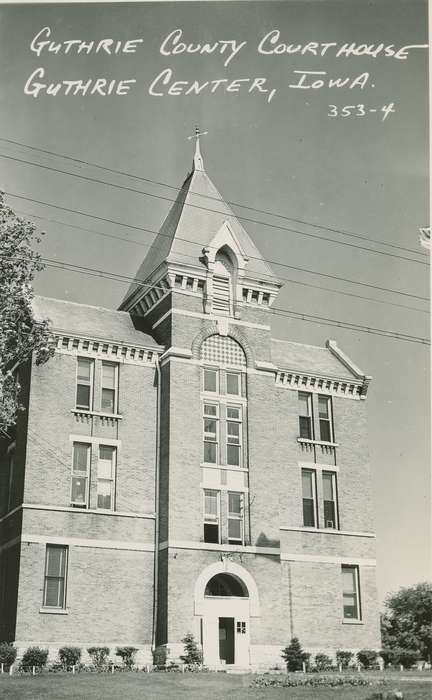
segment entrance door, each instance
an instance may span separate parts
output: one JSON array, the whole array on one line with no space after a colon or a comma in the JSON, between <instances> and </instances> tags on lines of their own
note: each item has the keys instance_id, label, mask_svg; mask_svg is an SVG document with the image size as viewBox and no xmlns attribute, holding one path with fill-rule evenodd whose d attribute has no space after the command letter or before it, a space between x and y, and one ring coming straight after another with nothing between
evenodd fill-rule
<instances>
[{"instance_id":1,"label":"entrance door","mask_svg":"<svg viewBox=\"0 0 432 700\"><path fill-rule=\"evenodd\" d=\"M234 618L219 618L219 653L221 661L225 661L226 664L235 664L234 634Z\"/></svg>"}]
</instances>

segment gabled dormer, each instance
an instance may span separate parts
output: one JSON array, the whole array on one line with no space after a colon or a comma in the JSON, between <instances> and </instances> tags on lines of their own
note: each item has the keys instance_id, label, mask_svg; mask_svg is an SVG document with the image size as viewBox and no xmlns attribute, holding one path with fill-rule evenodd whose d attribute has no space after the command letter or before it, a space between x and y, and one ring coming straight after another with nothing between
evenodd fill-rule
<instances>
[{"instance_id":1,"label":"gabled dormer","mask_svg":"<svg viewBox=\"0 0 432 700\"><path fill-rule=\"evenodd\" d=\"M249 307L262 308L271 306L281 285L230 207L224 200L206 173L200 148L199 133L197 135L192 170L185 180L169 213L136 275L137 282L132 284L120 307L136 315L148 316L153 324L157 305L164 313L165 305L162 301L170 295L173 307L176 293L190 298L190 310L211 316L223 316L239 319L246 314Z\"/></svg>"}]
</instances>

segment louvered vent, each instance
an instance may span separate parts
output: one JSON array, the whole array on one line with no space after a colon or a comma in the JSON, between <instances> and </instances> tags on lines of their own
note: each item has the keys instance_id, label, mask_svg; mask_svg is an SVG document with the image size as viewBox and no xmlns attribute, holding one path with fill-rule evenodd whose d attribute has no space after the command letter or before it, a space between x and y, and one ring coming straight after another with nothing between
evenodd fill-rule
<instances>
[{"instance_id":1,"label":"louvered vent","mask_svg":"<svg viewBox=\"0 0 432 700\"><path fill-rule=\"evenodd\" d=\"M230 278L221 276L214 275L213 280L213 311L220 314L229 315L230 313Z\"/></svg>"}]
</instances>

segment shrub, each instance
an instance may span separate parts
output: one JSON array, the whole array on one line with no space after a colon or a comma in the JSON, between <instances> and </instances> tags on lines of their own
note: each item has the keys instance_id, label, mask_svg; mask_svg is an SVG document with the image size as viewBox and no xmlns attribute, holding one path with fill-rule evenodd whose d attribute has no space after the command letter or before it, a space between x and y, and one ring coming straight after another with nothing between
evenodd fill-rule
<instances>
[{"instance_id":1,"label":"shrub","mask_svg":"<svg viewBox=\"0 0 432 700\"><path fill-rule=\"evenodd\" d=\"M341 665L342 669L347 669L350 665L352 661L354 656L353 652L348 651L344 650L337 650L336 653L336 660L338 665Z\"/></svg>"},{"instance_id":2,"label":"shrub","mask_svg":"<svg viewBox=\"0 0 432 700\"><path fill-rule=\"evenodd\" d=\"M7 642L0 642L0 664L2 663L6 666L10 667L14 662L16 658L17 653L17 649L11 643Z\"/></svg>"},{"instance_id":3,"label":"shrub","mask_svg":"<svg viewBox=\"0 0 432 700\"><path fill-rule=\"evenodd\" d=\"M200 665L202 662L202 654L198 647L194 637L192 633L187 633L185 637L181 640L184 645L185 654L180 656L180 658L185 664L190 665Z\"/></svg>"},{"instance_id":4,"label":"shrub","mask_svg":"<svg viewBox=\"0 0 432 700\"><path fill-rule=\"evenodd\" d=\"M167 659L168 653L168 648L165 646L157 646L153 651L153 662L155 666L160 667L165 667Z\"/></svg>"},{"instance_id":5,"label":"shrub","mask_svg":"<svg viewBox=\"0 0 432 700\"><path fill-rule=\"evenodd\" d=\"M94 665L99 672L106 669L108 665L108 656L110 651L108 647L101 646L101 647L95 646L87 649L88 654L91 658Z\"/></svg>"},{"instance_id":6,"label":"shrub","mask_svg":"<svg viewBox=\"0 0 432 700\"><path fill-rule=\"evenodd\" d=\"M376 665L378 655L376 651L368 649L361 649L357 654L357 659L360 664L366 669L371 668L375 663Z\"/></svg>"},{"instance_id":7,"label":"shrub","mask_svg":"<svg viewBox=\"0 0 432 700\"><path fill-rule=\"evenodd\" d=\"M259 676L251 681L251 687L335 687L358 686L372 686L370 685L381 686L387 682L380 679L374 682L366 678L361 674L353 675L341 675L337 674L327 675L310 674L312 675L296 674L291 675L267 676Z\"/></svg>"},{"instance_id":8,"label":"shrub","mask_svg":"<svg viewBox=\"0 0 432 700\"><path fill-rule=\"evenodd\" d=\"M333 663L331 658L325 654L317 654L315 657L315 661L316 667L318 671L325 671L329 670L333 667Z\"/></svg>"},{"instance_id":9,"label":"shrub","mask_svg":"<svg viewBox=\"0 0 432 700\"><path fill-rule=\"evenodd\" d=\"M70 668L79 664L81 657L81 649L77 647L69 646L64 647L60 648L58 653L60 661L64 668Z\"/></svg>"},{"instance_id":10,"label":"shrub","mask_svg":"<svg viewBox=\"0 0 432 700\"><path fill-rule=\"evenodd\" d=\"M380 653L386 665L390 664L393 665L397 665L402 664L406 668L411 668L419 659L419 652L413 649L408 649L397 647L390 649L383 649Z\"/></svg>"},{"instance_id":11,"label":"shrub","mask_svg":"<svg viewBox=\"0 0 432 700\"><path fill-rule=\"evenodd\" d=\"M293 671L302 670L303 663L308 661L310 654L304 652L297 637L293 637L289 645L282 650L282 656L286 662L288 671Z\"/></svg>"},{"instance_id":12,"label":"shrub","mask_svg":"<svg viewBox=\"0 0 432 700\"><path fill-rule=\"evenodd\" d=\"M39 647L35 646L27 649L22 657L20 665L22 669L29 669L34 666L40 668L45 666L47 661L48 655L48 649L43 649Z\"/></svg>"},{"instance_id":13,"label":"shrub","mask_svg":"<svg viewBox=\"0 0 432 700\"><path fill-rule=\"evenodd\" d=\"M137 648L130 646L123 647L116 647L116 656L120 656L125 666L129 669L133 667L135 660L135 655L138 650Z\"/></svg>"}]
</instances>

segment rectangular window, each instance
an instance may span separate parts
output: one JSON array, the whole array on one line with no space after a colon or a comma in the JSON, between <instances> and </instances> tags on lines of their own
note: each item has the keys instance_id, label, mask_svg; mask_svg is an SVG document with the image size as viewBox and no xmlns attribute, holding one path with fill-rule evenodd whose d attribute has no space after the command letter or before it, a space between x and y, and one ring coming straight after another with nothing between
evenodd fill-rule
<instances>
[{"instance_id":1,"label":"rectangular window","mask_svg":"<svg viewBox=\"0 0 432 700\"><path fill-rule=\"evenodd\" d=\"M101 400L101 411L107 413L113 414L117 413L118 373L118 365L114 363L102 362L102 377Z\"/></svg>"},{"instance_id":2,"label":"rectangular window","mask_svg":"<svg viewBox=\"0 0 432 700\"><path fill-rule=\"evenodd\" d=\"M204 492L204 541L208 543L213 543L218 544L220 541L220 509L219 504L220 500L218 491L205 489Z\"/></svg>"},{"instance_id":3,"label":"rectangular window","mask_svg":"<svg viewBox=\"0 0 432 700\"><path fill-rule=\"evenodd\" d=\"M331 397L319 395L318 400L319 417L320 435L320 440L328 442L333 442L332 416L331 403Z\"/></svg>"},{"instance_id":4,"label":"rectangular window","mask_svg":"<svg viewBox=\"0 0 432 700\"><path fill-rule=\"evenodd\" d=\"M76 403L76 407L86 410L91 410L92 406L93 392L93 374L94 364L93 360L79 357L77 363L77 380Z\"/></svg>"},{"instance_id":5,"label":"rectangular window","mask_svg":"<svg viewBox=\"0 0 432 700\"><path fill-rule=\"evenodd\" d=\"M203 411L204 452L204 462L209 463L216 464L218 459L218 406L215 404L204 404Z\"/></svg>"},{"instance_id":6,"label":"rectangular window","mask_svg":"<svg viewBox=\"0 0 432 700\"><path fill-rule=\"evenodd\" d=\"M243 544L244 538L244 518L243 497L243 493L228 492L228 544Z\"/></svg>"},{"instance_id":7,"label":"rectangular window","mask_svg":"<svg viewBox=\"0 0 432 700\"><path fill-rule=\"evenodd\" d=\"M312 416L312 394L304 392L298 392L299 408L299 428L300 438L313 439Z\"/></svg>"},{"instance_id":8,"label":"rectangular window","mask_svg":"<svg viewBox=\"0 0 432 700\"><path fill-rule=\"evenodd\" d=\"M337 495L336 474L333 472L329 472L323 471L322 475L323 491L324 521L324 527L329 528L338 528L337 515Z\"/></svg>"},{"instance_id":9,"label":"rectangular window","mask_svg":"<svg viewBox=\"0 0 432 700\"><path fill-rule=\"evenodd\" d=\"M227 447L227 465L234 466L241 466L242 417L242 409L238 406L227 406L226 435Z\"/></svg>"},{"instance_id":10,"label":"rectangular window","mask_svg":"<svg viewBox=\"0 0 432 700\"><path fill-rule=\"evenodd\" d=\"M358 566L342 566L342 577L343 599L343 617L347 620L360 620L361 618L360 596L359 575Z\"/></svg>"},{"instance_id":11,"label":"rectangular window","mask_svg":"<svg viewBox=\"0 0 432 700\"><path fill-rule=\"evenodd\" d=\"M116 447L99 445L99 455L97 469L97 509L114 510L115 478L116 456Z\"/></svg>"},{"instance_id":12,"label":"rectangular window","mask_svg":"<svg viewBox=\"0 0 432 700\"><path fill-rule=\"evenodd\" d=\"M228 395L237 396L241 396L241 375L238 373L230 372L226 371L226 392Z\"/></svg>"},{"instance_id":13,"label":"rectangular window","mask_svg":"<svg viewBox=\"0 0 432 700\"><path fill-rule=\"evenodd\" d=\"M316 502L316 483L315 472L312 470L302 470L302 483L303 505L303 525L307 527L316 527L318 526Z\"/></svg>"},{"instance_id":14,"label":"rectangular window","mask_svg":"<svg viewBox=\"0 0 432 700\"><path fill-rule=\"evenodd\" d=\"M47 545L46 550L45 573L44 584L43 607L65 608L66 600L66 580L67 560L68 546Z\"/></svg>"},{"instance_id":15,"label":"rectangular window","mask_svg":"<svg viewBox=\"0 0 432 700\"><path fill-rule=\"evenodd\" d=\"M85 508L88 507L89 476L90 470L90 466L91 448L89 444L81 443L73 443L73 458L72 471L71 494L71 504L77 506Z\"/></svg>"},{"instance_id":16,"label":"rectangular window","mask_svg":"<svg viewBox=\"0 0 432 700\"><path fill-rule=\"evenodd\" d=\"M214 369L204 369L204 391L209 392L218 393L218 370Z\"/></svg>"}]
</instances>

